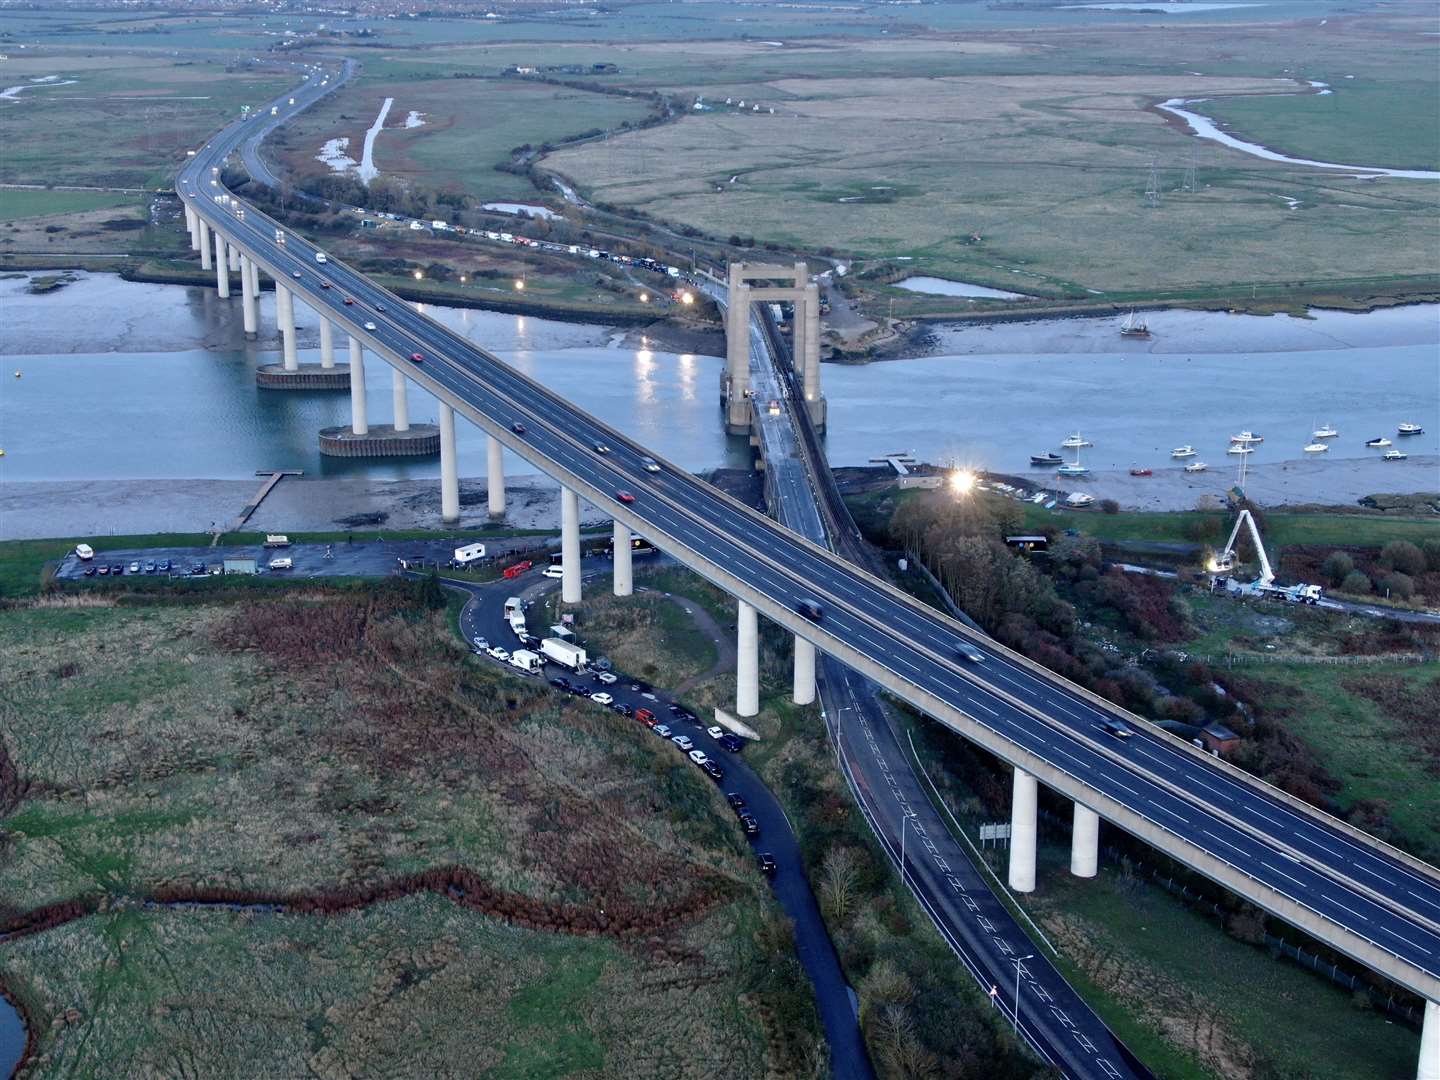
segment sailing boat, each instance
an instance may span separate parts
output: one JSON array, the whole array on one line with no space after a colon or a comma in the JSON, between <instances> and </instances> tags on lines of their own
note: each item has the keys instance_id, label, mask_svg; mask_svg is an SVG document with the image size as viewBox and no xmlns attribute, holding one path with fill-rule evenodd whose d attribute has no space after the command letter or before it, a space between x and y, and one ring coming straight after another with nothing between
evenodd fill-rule
<instances>
[{"instance_id":1,"label":"sailing boat","mask_svg":"<svg viewBox=\"0 0 1440 1080\"><path fill-rule=\"evenodd\" d=\"M1128 315L1119 328L1120 336L1127 337L1142 338L1150 335L1147 324L1141 320L1137 320L1135 310L1131 309Z\"/></svg>"}]
</instances>

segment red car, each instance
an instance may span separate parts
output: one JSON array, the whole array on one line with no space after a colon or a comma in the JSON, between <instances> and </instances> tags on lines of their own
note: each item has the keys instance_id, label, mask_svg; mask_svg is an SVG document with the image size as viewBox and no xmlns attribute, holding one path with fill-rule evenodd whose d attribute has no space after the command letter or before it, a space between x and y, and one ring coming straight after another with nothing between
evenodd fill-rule
<instances>
[{"instance_id":1,"label":"red car","mask_svg":"<svg viewBox=\"0 0 1440 1080\"><path fill-rule=\"evenodd\" d=\"M410 360L415 363L423 363L425 359L424 355L417 352L410 355Z\"/></svg>"},{"instance_id":2,"label":"red car","mask_svg":"<svg viewBox=\"0 0 1440 1080\"><path fill-rule=\"evenodd\" d=\"M623 503L630 504L635 502L635 496L630 492L623 490L617 490L616 497Z\"/></svg>"},{"instance_id":3,"label":"red car","mask_svg":"<svg viewBox=\"0 0 1440 1080\"><path fill-rule=\"evenodd\" d=\"M343 301L345 305L353 305L354 301L353 298L346 296Z\"/></svg>"}]
</instances>

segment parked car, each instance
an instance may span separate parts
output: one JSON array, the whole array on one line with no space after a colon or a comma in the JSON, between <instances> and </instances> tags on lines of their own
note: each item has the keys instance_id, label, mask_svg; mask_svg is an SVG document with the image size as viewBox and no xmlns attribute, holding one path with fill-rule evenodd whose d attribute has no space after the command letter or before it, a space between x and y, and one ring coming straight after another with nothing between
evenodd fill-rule
<instances>
[{"instance_id":1,"label":"parked car","mask_svg":"<svg viewBox=\"0 0 1440 1080\"><path fill-rule=\"evenodd\" d=\"M598 671L593 674L599 682L605 685L612 685L618 681L618 677L610 672L602 671Z\"/></svg>"},{"instance_id":2,"label":"parked car","mask_svg":"<svg viewBox=\"0 0 1440 1080\"><path fill-rule=\"evenodd\" d=\"M650 710L643 707L636 709L635 718L648 726L654 726L656 718L654 713Z\"/></svg>"},{"instance_id":3,"label":"parked car","mask_svg":"<svg viewBox=\"0 0 1440 1080\"><path fill-rule=\"evenodd\" d=\"M709 775L711 779L718 783L723 781L724 777L724 771L712 760L708 760L700 764L701 769Z\"/></svg>"},{"instance_id":4,"label":"parked car","mask_svg":"<svg viewBox=\"0 0 1440 1080\"><path fill-rule=\"evenodd\" d=\"M158 567L154 560L147 560L144 565L144 571L147 573L154 573Z\"/></svg>"},{"instance_id":5,"label":"parked car","mask_svg":"<svg viewBox=\"0 0 1440 1080\"><path fill-rule=\"evenodd\" d=\"M708 755L703 751L697 749L689 751L688 755L690 759L698 765L702 765L709 761Z\"/></svg>"},{"instance_id":6,"label":"parked car","mask_svg":"<svg viewBox=\"0 0 1440 1080\"><path fill-rule=\"evenodd\" d=\"M718 741L725 733L724 729L718 726L710 726L705 729L707 735Z\"/></svg>"},{"instance_id":7,"label":"parked car","mask_svg":"<svg viewBox=\"0 0 1440 1080\"><path fill-rule=\"evenodd\" d=\"M83 571L83 575L87 577L95 576L97 573L97 567L93 566L86 566ZM104 573L106 568L102 566L98 568L98 572Z\"/></svg>"},{"instance_id":8,"label":"parked car","mask_svg":"<svg viewBox=\"0 0 1440 1080\"><path fill-rule=\"evenodd\" d=\"M137 561L129 563L128 572L132 574L136 574L141 572L141 564Z\"/></svg>"},{"instance_id":9,"label":"parked car","mask_svg":"<svg viewBox=\"0 0 1440 1080\"><path fill-rule=\"evenodd\" d=\"M671 735L671 730L667 725L659 724L655 724L650 728L654 733L660 737L668 739Z\"/></svg>"},{"instance_id":10,"label":"parked car","mask_svg":"<svg viewBox=\"0 0 1440 1080\"><path fill-rule=\"evenodd\" d=\"M589 695L591 700L601 705L607 706L613 703L614 699L609 693L602 692L598 692L593 694Z\"/></svg>"},{"instance_id":11,"label":"parked car","mask_svg":"<svg viewBox=\"0 0 1440 1080\"><path fill-rule=\"evenodd\" d=\"M689 751L694 745L692 740L687 736L683 734L671 735L670 740L685 751Z\"/></svg>"},{"instance_id":12,"label":"parked car","mask_svg":"<svg viewBox=\"0 0 1440 1080\"><path fill-rule=\"evenodd\" d=\"M558 689L567 690L570 685L569 681L561 676L549 679L549 685Z\"/></svg>"},{"instance_id":13,"label":"parked car","mask_svg":"<svg viewBox=\"0 0 1440 1080\"><path fill-rule=\"evenodd\" d=\"M499 661L505 662L510 659L510 654L508 650L498 646L493 646L488 651L488 655Z\"/></svg>"},{"instance_id":14,"label":"parked car","mask_svg":"<svg viewBox=\"0 0 1440 1080\"><path fill-rule=\"evenodd\" d=\"M746 804L744 797L737 792L727 792L726 797L727 801L734 810L738 811L744 808Z\"/></svg>"},{"instance_id":15,"label":"parked car","mask_svg":"<svg viewBox=\"0 0 1440 1080\"><path fill-rule=\"evenodd\" d=\"M472 642L477 648L484 649L489 649L489 640L482 636L475 636L472 640Z\"/></svg>"},{"instance_id":16,"label":"parked car","mask_svg":"<svg viewBox=\"0 0 1440 1080\"><path fill-rule=\"evenodd\" d=\"M732 733L724 733L717 741L724 749L732 753L739 753L743 750L744 744L744 740Z\"/></svg>"},{"instance_id":17,"label":"parked car","mask_svg":"<svg viewBox=\"0 0 1440 1080\"><path fill-rule=\"evenodd\" d=\"M773 877L778 869L776 861L772 854L767 852L759 854L758 859L758 866L761 872L768 877Z\"/></svg>"},{"instance_id":18,"label":"parked car","mask_svg":"<svg viewBox=\"0 0 1440 1080\"><path fill-rule=\"evenodd\" d=\"M739 816L740 823L746 835L751 837L758 836L760 830L758 820L748 813L741 813Z\"/></svg>"}]
</instances>

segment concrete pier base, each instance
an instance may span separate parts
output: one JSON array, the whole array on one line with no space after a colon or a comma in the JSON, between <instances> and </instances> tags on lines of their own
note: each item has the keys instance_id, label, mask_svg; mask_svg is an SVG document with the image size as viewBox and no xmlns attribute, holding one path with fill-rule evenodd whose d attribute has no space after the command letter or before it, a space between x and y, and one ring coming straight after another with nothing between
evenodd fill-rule
<instances>
[{"instance_id":1,"label":"concrete pier base","mask_svg":"<svg viewBox=\"0 0 1440 1080\"><path fill-rule=\"evenodd\" d=\"M333 427L322 429L319 434L319 449L324 456L350 458L416 457L433 457L441 453L440 431L437 425L419 424L400 432L390 425L372 425L364 435L358 435L347 427Z\"/></svg>"},{"instance_id":2,"label":"concrete pier base","mask_svg":"<svg viewBox=\"0 0 1440 1080\"><path fill-rule=\"evenodd\" d=\"M1440 1004L1428 1000L1425 1006L1417 1075L1417 1080L1440 1080Z\"/></svg>"},{"instance_id":3,"label":"concrete pier base","mask_svg":"<svg viewBox=\"0 0 1440 1080\"><path fill-rule=\"evenodd\" d=\"M739 600L737 615L737 714L742 717L752 717L759 713L759 692L758 619L756 608Z\"/></svg>"},{"instance_id":4,"label":"concrete pier base","mask_svg":"<svg viewBox=\"0 0 1440 1080\"><path fill-rule=\"evenodd\" d=\"M618 597L633 595L633 550L631 544L631 532L629 527L617 521L613 526L613 594Z\"/></svg>"},{"instance_id":5,"label":"concrete pier base","mask_svg":"<svg viewBox=\"0 0 1440 1080\"><path fill-rule=\"evenodd\" d=\"M441 468L441 515L443 523L450 524L459 522L459 508L458 467L456 444L454 410L450 406L441 401L438 405Z\"/></svg>"},{"instance_id":6,"label":"concrete pier base","mask_svg":"<svg viewBox=\"0 0 1440 1080\"><path fill-rule=\"evenodd\" d=\"M1071 873L1077 877L1092 878L1098 873L1099 835L1099 815L1076 802L1073 809Z\"/></svg>"},{"instance_id":7,"label":"concrete pier base","mask_svg":"<svg viewBox=\"0 0 1440 1080\"><path fill-rule=\"evenodd\" d=\"M1012 810L1008 880L1010 888L1017 892L1032 892L1036 883L1036 840L1037 784L1034 776L1016 768L1013 775Z\"/></svg>"},{"instance_id":8,"label":"concrete pier base","mask_svg":"<svg viewBox=\"0 0 1440 1080\"><path fill-rule=\"evenodd\" d=\"M577 604L581 602L581 561L579 531L579 502L577 493L567 488L562 488L561 501L562 603Z\"/></svg>"},{"instance_id":9,"label":"concrete pier base","mask_svg":"<svg viewBox=\"0 0 1440 1080\"><path fill-rule=\"evenodd\" d=\"M793 673L793 701L797 704L804 705L812 703L816 696L816 650L814 645L808 641L797 636L794 640Z\"/></svg>"},{"instance_id":10,"label":"concrete pier base","mask_svg":"<svg viewBox=\"0 0 1440 1080\"><path fill-rule=\"evenodd\" d=\"M282 364L270 364L262 365L256 369L256 381L258 386L268 389L285 390L346 390L351 384L349 367L343 365L327 369L318 364L306 363L297 365L294 369L287 368Z\"/></svg>"},{"instance_id":11,"label":"concrete pier base","mask_svg":"<svg viewBox=\"0 0 1440 1080\"><path fill-rule=\"evenodd\" d=\"M488 511L491 517L504 517L506 508L505 480L503 462L503 445L493 437L487 437L487 493Z\"/></svg>"}]
</instances>

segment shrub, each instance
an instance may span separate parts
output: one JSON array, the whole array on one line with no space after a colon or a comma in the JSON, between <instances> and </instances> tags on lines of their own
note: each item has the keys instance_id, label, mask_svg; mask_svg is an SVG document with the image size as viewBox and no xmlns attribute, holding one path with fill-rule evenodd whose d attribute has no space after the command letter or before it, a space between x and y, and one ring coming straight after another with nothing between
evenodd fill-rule
<instances>
[{"instance_id":1,"label":"shrub","mask_svg":"<svg viewBox=\"0 0 1440 1080\"><path fill-rule=\"evenodd\" d=\"M1430 538L1425 540L1422 546L1428 568L1433 571L1440 571L1440 538Z\"/></svg>"},{"instance_id":2,"label":"shrub","mask_svg":"<svg viewBox=\"0 0 1440 1080\"><path fill-rule=\"evenodd\" d=\"M1364 573L1357 570L1346 575L1339 587L1343 592L1358 594L1368 594L1371 590L1371 581Z\"/></svg>"},{"instance_id":3,"label":"shrub","mask_svg":"<svg viewBox=\"0 0 1440 1080\"><path fill-rule=\"evenodd\" d=\"M1384 568L1412 576L1422 573L1426 569L1427 558L1420 548L1410 542L1398 540L1384 544L1379 561Z\"/></svg>"},{"instance_id":4,"label":"shrub","mask_svg":"<svg viewBox=\"0 0 1440 1080\"><path fill-rule=\"evenodd\" d=\"M1380 587L1386 591L1391 597L1402 599L1409 599L1415 594L1414 580L1409 575L1399 572L1392 572L1384 577L1380 583Z\"/></svg>"},{"instance_id":5,"label":"shrub","mask_svg":"<svg viewBox=\"0 0 1440 1080\"><path fill-rule=\"evenodd\" d=\"M1102 499L1100 505L1102 512L1111 515L1118 514L1120 509L1119 504L1115 499Z\"/></svg>"},{"instance_id":6,"label":"shrub","mask_svg":"<svg viewBox=\"0 0 1440 1080\"><path fill-rule=\"evenodd\" d=\"M1321 563L1321 573L1334 585L1339 585L1355 568L1354 560L1348 553L1341 551L1334 551Z\"/></svg>"}]
</instances>

